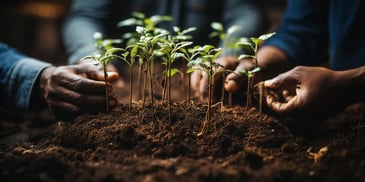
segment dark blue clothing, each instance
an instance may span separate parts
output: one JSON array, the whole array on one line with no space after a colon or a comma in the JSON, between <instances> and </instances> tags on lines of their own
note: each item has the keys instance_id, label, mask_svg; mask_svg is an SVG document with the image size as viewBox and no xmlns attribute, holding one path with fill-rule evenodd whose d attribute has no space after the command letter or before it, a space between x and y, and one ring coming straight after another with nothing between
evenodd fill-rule
<instances>
[{"instance_id":1,"label":"dark blue clothing","mask_svg":"<svg viewBox=\"0 0 365 182\"><path fill-rule=\"evenodd\" d=\"M365 12L365 1L361 0L351 0L347 1L343 0L288 0L287 10L283 18L282 24L276 29L277 34L266 42L266 45L273 45L283 50L296 65L317 65L323 61L329 60L330 66L336 70L342 70L349 69L365 65L365 28L364 24Z\"/></svg>"},{"instance_id":2,"label":"dark blue clothing","mask_svg":"<svg viewBox=\"0 0 365 182\"><path fill-rule=\"evenodd\" d=\"M191 33L194 37L194 43L198 45L210 43L208 36L212 31L210 24L215 21L222 22L225 28L227 28L235 24L239 25L242 29L236 36L256 36L265 32L268 26L266 17L257 4L255 0L135 0L131 1L119 0L75 0L72 9L64 27L64 34L65 46L70 57L68 63L74 63L84 56L91 54L96 51L94 45L93 33L97 31L109 38L118 38L126 32L116 26L118 22L131 17L133 12L142 12L148 17L155 15L169 15L173 17L173 22L164 23L160 26L167 29L177 26L183 29L191 27L197 27L197 31Z\"/></svg>"},{"instance_id":3,"label":"dark blue clothing","mask_svg":"<svg viewBox=\"0 0 365 182\"><path fill-rule=\"evenodd\" d=\"M0 42L0 105L5 106L10 109L24 109L22 110L30 109L30 104L33 88L36 82L37 78L43 69L51 65L48 63L42 62L24 55L15 50Z\"/></svg>"}]
</instances>

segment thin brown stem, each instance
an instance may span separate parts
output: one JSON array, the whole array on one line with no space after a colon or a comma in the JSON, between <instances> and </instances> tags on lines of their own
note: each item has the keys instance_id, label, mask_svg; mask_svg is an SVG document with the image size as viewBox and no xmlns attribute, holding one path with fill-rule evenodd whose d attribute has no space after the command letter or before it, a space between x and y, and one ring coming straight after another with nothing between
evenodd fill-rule
<instances>
[{"instance_id":1,"label":"thin brown stem","mask_svg":"<svg viewBox=\"0 0 365 182\"><path fill-rule=\"evenodd\" d=\"M250 98L250 91L251 87L250 89L252 79L250 78L252 77L248 77L248 78L247 82L248 81L246 93L246 102L245 111L245 115L247 115L248 107L249 107L251 103Z\"/></svg>"},{"instance_id":2,"label":"thin brown stem","mask_svg":"<svg viewBox=\"0 0 365 182\"><path fill-rule=\"evenodd\" d=\"M132 75L133 77L132 70L132 66L130 66L130 74L129 78L130 86L129 90L130 88L130 92L129 107L129 112L131 113L132 107L132 103L133 91L132 93L133 89L133 84L132 80L133 82Z\"/></svg>"},{"instance_id":3,"label":"thin brown stem","mask_svg":"<svg viewBox=\"0 0 365 182\"><path fill-rule=\"evenodd\" d=\"M106 105L106 114L109 114L109 100L108 96L109 96L107 85L108 74L107 73L106 66L105 64L103 68L104 74L105 90L105 99L106 103L105 101Z\"/></svg>"}]
</instances>

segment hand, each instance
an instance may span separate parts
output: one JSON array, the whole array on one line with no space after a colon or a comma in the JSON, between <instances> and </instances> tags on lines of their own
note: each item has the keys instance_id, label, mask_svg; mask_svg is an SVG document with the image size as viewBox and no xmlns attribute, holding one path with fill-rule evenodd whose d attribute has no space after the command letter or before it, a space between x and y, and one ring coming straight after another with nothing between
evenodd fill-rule
<instances>
[{"instance_id":1,"label":"hand","mask_svg":"<svg viewBox=\"0 0 365 182\"><path fill-rule=\"evenodd\" d=\"M254 69L256 66L261 68L261 71L257 72L255 75L253 82L255 84L265 79L273 77L278 74L286 71L293 67L290 61L284 52L277 48L272 46L264 46L259 49L257 56L257 66L253 59L245 59L233 62L228 62L224 64L226 69L230 69L234 71L234 73L228 74L226 78L225 85L225 89L229 92L234 93L242 90L246 90L247 80L247 76L239 72L243 70L248 71Z\"/></svg>"},{"instance_id":2,"label":"hand","mask_svg":"<svg viewBox=\"0 0 365 182\"><path fill-rule=\"evenodd\" d=\"M99 66L88 64L81 64L77 65L54 67L49 67L42 71L39 80L39 87L41 95L57 119L68 120L72 119L76 116L83 113L95 113L105 111L105 88L104 75ZM108 83L107 87L110 94L112 90L112 87L110 83L118 79L119 75L114 72L108 72ZM117 104L117 100L113 97L109 95L109 107L113 107Z\"/></svg>"},{"instance_id":3,"label":"hand","mask_svg":"<svg viewBox=\"0 0 365 182\"><path fill-rule=\"evenodd\" d=\"M318 67L313 67L299 66L289 71L279 75L273 79L264 81L264 85L267 89L275 92L277 94L268 94L266 97L266 102L268 107L279 114L294 115L304 115L317 116L326 114L339 108L339 106L343 105L345 96L345 89L341 80L337 72L326 68Z\"/></svg>"}]
</instances>

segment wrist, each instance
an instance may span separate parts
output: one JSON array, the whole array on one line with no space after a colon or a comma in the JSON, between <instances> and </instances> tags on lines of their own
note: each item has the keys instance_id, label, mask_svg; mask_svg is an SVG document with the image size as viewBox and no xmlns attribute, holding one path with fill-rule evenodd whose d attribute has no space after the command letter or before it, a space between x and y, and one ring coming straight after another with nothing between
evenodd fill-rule
<instances>
[{"instance_id":1,"label":"wrist","mask_svg":"<svg viewBox=\"0 0 365 182\"><path fill-rule=\"evenodd\" d=\"M365 97L364 99L363 94L365 91L365 66L364 66L356 68L350 70L340 71L338 75L339 82L343 88L345 95L345 96L350 103L361 102L365 101Z\"/></svg>"},{"instance_id":2,"label":"wrist","mask_svg":"<svg viewBox=\"0 0 365 182\"><path fill-rule=\"evenodd\" d=\"M53 71L56 69L54 66L49 66L51 67L47 67L42 70L37 79L34 86L31 98L31 106L32 110L38 111L44 109L44 108L46 105L46 89L51 76Z\"/></svg>"}]
</instances>

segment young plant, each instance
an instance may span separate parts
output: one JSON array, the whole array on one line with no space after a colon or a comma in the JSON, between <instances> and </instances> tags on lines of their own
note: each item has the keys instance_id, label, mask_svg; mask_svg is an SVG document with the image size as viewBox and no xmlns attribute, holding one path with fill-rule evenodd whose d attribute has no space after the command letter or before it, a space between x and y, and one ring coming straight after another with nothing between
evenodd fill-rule
<instances>
[{"instance_id":1,"label":"young plant","mask_svg":"<svg viewBox=\"0 0 365 182\"><path fill-rule=\"evenodd\" d=\"M165 78L165 82L163 91L162 102L163 104L165 99L166 93L168 94L169 116L170 119L171 117L171 83L171 79L175 74L180 72L181 71L177 68L172 68L172 64L179 58L185 57L184 56L183 52L186 52L186 47L192 44L194 42L187 41L185 40L191 39L191 36L185 35L186 34L190 32L195 30L195 28L189 28L185 30L181 31L182 30L178 27L173 27L176 34L177 35L167 35L165 39L161 39L161 42L157 42L160 47L160 48L157 53L161 56L163 61L162 64L165 65L165 72L164 70Z\"/></svg>"},{"instance_id":2,"label":"young plant","mask_svg":"<svg viewBox=\"0 0 365 182\"><path fill-rule=\"evenodd\" d=\"M248 52L252 52L252 54L241 54L238 59L238 60L247 59L245 58L253 59L254 63L254 67L250 70L240 70L239 72L242 74L246 75L247 79L247 80L246 102L245 113L246 115L249 105L251 105L251 95L250 91L252 90L254 77L256 73L260 71L260 67L258 67L257 52L259 44L263 41L268 39L276 33L274 32L275 33L270 33L262 35L258 37L244 38L240 38L238 42L237 41L237 45L244 48L248 50ZM260 104L259 108L261 113L262 104L260 100ZM262 97L260 94L260 98Z\"/></svg>"},{"instance_id":3,"label":"young plant","mask_svg":"<svg viewBox=\"0 0 365 182\"><path fill-rule=\"evenodd\" d=\"M118 48L113 47L113 44L122 42L118 39L105 39L104 41L102 34L98 32L97 32L95 33L94 34L94 38L96 41L96 46L99 50L92 55L91 55L83 57L81 60L91 60L97 63L102 65L103 70L104 74L105 90L106 110L107 115L109 112L108 104L109 102L109 97L108 99L109 93L108 94L107 84L108 76L106 68L108 63L112 60L115 59L124 59L126 58L117 55L114 53L124 51L124 49Z\"/></svg>"},{"instance_id":4,"label":"young plant","mask_svg":"<svg viewBox=\"0 0 365 182\"><path fill-rule=\"evenodd\" d=\"M207 74L208 78L208 106L206 114L206 117L203 123L203 126L201 130L197 135L199 136L203 134L207 125L210 121L211 115L213 88L213 80L216 74L227 71L229 71L230 70L220 69L217 68L223 68L223 66L215 61L216 58L222 53L222 49L220 48L215 48L214 46L210 45L206 45L201 47L199 46L194 47L190 51L192 55L198 54L197 58L189 62L187 66L191 68L187 71L190 73L194 71L201 71Z\"/></svg>"},{"instance_id":5,"label":"young plant","mask_svg":"<svg viewBox=\"0 0 365 182\"><path fill-rule=\"evenodd\" d=\"M138 12L133 12L132 17L118 22L117 26L121 28L123 27L143 27L148 34L155 36L159 35L162 32L168 32L164 29L156 27L159 23L168 21L172 21L172 17L171 16L161 15L155 15L150 17L146 17L144 13ZM139 42L141 42L141 36L143 36L144 35L137 31L134 31L126 33L122 36L124 38L123 39L127 40L127 46L139 47L139 45L135 45ZM144 57L138 56L138 55L140 51L137 51L137 56L139 60L138 80L139 86L140 88L142 84L142 70L143 66L147 61L144 60ZM144 102L142 103L145 103L145 99L146 89L144 89L143 92L143 98ZM153 78L153 68L151 67L150 77ZM142 89L140 89L139 92L139 98L141 98L142 93ZM134 47L132 50L136 50ZM146 77L145 75L145 79L146 81ZM152 96L153 98L153 93Z\"/></svg>"},{"instance_id":6,"label":"young plant","mask_svg":"<svg viewBox=\"0 0 365 182\"><path fill-rule=\"evenodd\" d=\"M154 58L156 53L158 42L161 42L164 36L168 35L168 31L160 31L159 33L153 34L147 29L143 27L139 26L136 27L136 32L140 34L140 38L138 42L137 42L133 45L130 46L133 47L137 47L131 49L136 49L138 50L136 54L140 59L144 60L145 70L146 70L145 74L146 74L144 78L145 78L143 90L144 90L143 101L143 109L145 106L145 100L147 92L147 82L149 79L151 96L152 108L154 108L154 99L153 70L153 66L152 68Z\"/></svg>"},{"instance_id":7,"label":"young plant","mask_svg":"<svg viewBox=\"0 0 365 182\"><path fill-rule=\"evenodd\" d=\"M238 52L240 48L236 43L237 43L238 39L235 35L240 29L241 28L237 25L233 25L229 27L226 32L224 26L219 22L215 22L211 23L211 26L214 31L209 34L209 38L214 38L218 37L219 39L222 43L223 50L222 57L225 57L230 55L233 56L237 56ZM225 91L224 86L222 86L221 95L221 102L223 105L224 97L224 93ZM229 93L228 100L229 106L232 106L232 95L233 94ZM225 79L226 74L222 74L222 81L224 82L221 84L224 85Z\"/></svg>"}]
</instances>

